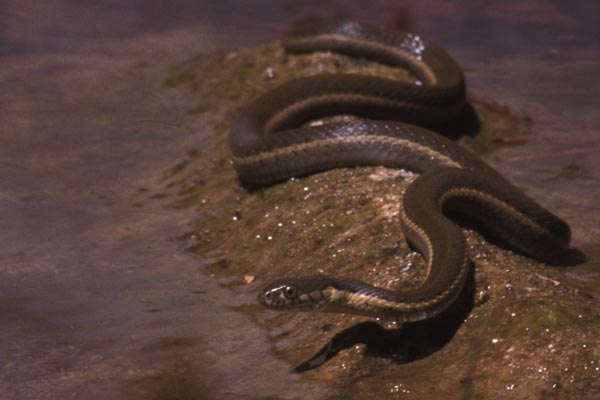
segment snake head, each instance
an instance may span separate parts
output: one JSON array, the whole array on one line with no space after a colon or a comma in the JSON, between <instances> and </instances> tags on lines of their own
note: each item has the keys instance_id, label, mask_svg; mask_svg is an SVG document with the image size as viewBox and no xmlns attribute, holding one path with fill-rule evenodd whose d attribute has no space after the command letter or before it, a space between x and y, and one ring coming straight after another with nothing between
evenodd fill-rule
<instances>
[{"instance_id":1,"label":"snake head","mask_svg":"<svg viewBox=\"0 0 600 400\"><path fill-rule=\"evenodd\" d=\"M268 308L281 311L312 311L319 310L329 303L329 286L326 277L319 276L313 277L302 277L277 280L268 285L259 292L258 301L263 305Z\"/></svg>"},{"instance_id":2,"label":"snake head","mask_svg":"<svg viewBox=\"0 0 600 400\"><path fill-rule=\"evenodd\" d=\"M259 294L258 298L259 302L268 308L275 309L281 309L293 307L299 300L298 290L296 286L292 284L283 283L281 284L272 284L262 290Z\"/></svg>"}]
</instances>

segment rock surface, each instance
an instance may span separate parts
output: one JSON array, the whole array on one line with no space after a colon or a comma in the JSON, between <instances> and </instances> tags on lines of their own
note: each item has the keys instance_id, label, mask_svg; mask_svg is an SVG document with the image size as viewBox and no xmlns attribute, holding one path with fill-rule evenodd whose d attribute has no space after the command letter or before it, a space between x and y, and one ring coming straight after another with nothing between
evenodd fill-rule
<instances>
[{"instance_id":1,"label":"rock surface","mask_svg":"<svg viewBox=\"0 0 600 400\"><path fill-rule=\"evenodd\" d=\"M473 267L472 280L455 306L432 320L398 326L392 321L370 321L366 318L343 315L273 313L253 304L240 308L262 326L278 356L306 373L302 376L338 386L347 395L360 391L376 398L391 397L440 398L446 393L460 393L477 398L593 398L592 393L600 393L600 348L600 319L598 299L575 285L559 268L544 265L488 243L477 232L466 230ZM190 111L208 113L214 134L204 148L168 172L164 178L171 193L178 195L172 207L196 210L198 217L195 228L183 237L191 250L211 261L207 271L222 278L227 286L252 293L268 282L279 277L321 274L351 276L391 289L421 284L425 266L419 254L410 250L400 231L398 203L414 176L408 171L379 168L358 168L328 171L249 193L238 185L225 141L232 116L245 101L290 78L322 72L347 71L390 75L390 69L328 53L298 56L285 55L277 43L239 52L197 57L174 68L166 83L192 88L199 101ZM472 112L449 130L463 145L475 152L486 153L498 146L526 142L531 121L505 108L470 99ZM396 79L410 79L407 75L395 73Z\"/></svg>"}]
</instances>

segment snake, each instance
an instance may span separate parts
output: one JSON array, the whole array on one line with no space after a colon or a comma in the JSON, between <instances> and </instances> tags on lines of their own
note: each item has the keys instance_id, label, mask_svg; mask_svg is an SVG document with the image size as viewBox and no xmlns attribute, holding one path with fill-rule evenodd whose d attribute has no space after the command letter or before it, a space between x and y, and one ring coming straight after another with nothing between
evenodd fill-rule
<instances>
[{"instance_id":1,"label":"snake","mask_svg":"<svg viewBox=\"0 0 600 400\"><path fill-rule=\"evenodd\" d=\"M229 141L233 164L241 184L251 190L261 189L290 179L332 169L362 166L380 166L414 171L418 176L406 189L400 203L399 219L406 239L426 260L425 278L418 287L389 290L346 276L320 275L281 278L270 283L259 292L258 301L269 309L284 311L319 311L381 317L387 316L406 322L431 318L449 307L457 298L465 283L471 266L464 232L457 221L466 220L523 255L550 262L569 248L570 226L537 203L486 163L453 141L429 129L433 126L441 126L457 116L466 105L465 79L457 63L441 48L416 34L385 31L380 27L345 21L312 20L294 25L279 41L287 53L333 52L408 70L415 82L405 82L380 76L354 73L324 73L290 80L266 92L242 108L232 122ZM357 118L310 124L312 120L330 116L350 114Z\"/></svg>"}]
</instances>

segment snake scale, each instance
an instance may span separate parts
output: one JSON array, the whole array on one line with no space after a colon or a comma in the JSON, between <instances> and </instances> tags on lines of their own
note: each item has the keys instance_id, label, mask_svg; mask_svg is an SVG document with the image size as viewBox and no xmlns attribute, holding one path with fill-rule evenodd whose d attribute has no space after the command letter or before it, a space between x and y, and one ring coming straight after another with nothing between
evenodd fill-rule
<instances>
[{"instance_id":1,"label":"snake scale","mask_svg":"<svg viewBox=\"0 0 600 400\"><path fill-rule=\"evenodd\" d=\"M401 202L400 220L407 239L427 260L427 273L423 282L418 288L390 291L352 278L326 275L284 278L271 283L260 292L259 301L269 308L281 310L317 310L376 316L390 315L400 321L414 321L434 316L445 309L457 298L467 277L469 263L464 233L447 215L468 219L522 253L536 259L551 260L569 248L570 226L531 199L485 163L452 141L418 125L440 124L456 116L465 106L465 87L463 74L453 59L437 46L414 34L389 33L379 28L351 22L313 21L296 25L280 41L288 53L330 51L407 69L416 79L413 84L381 77L346 73L317 75L289 81L264 94L243 109L232 124L230 142L234 165L241 182L248 188L266 187L288 179L334 168L362 166L381 166L407 169L421 174L407 189ZM319 126L305 126L308 120L339 114L352 114L358 116L357 120L327 123Z\"/></svg>"}]
</instances>

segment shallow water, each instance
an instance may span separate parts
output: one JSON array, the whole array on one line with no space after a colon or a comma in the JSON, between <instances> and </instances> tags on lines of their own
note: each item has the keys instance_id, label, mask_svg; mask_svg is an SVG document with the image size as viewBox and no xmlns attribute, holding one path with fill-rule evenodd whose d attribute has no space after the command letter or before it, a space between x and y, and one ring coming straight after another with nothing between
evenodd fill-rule
<instances>
[{"instance_id":1,"label":"shallow water","mask_svg":"<svg viewBox=\"0 0 600 400\"><path fill-rule=\"evenodd\" d=\"M459 2L419 1L401 8L380 0L366 10L357 2L231 2L180 1L167 9L164 2L91 2L61 1L49 3L8 1L0 4L0 79L3 89L0 93L0 242L0 352L5 356L0 366L0 398L315 398L333 398L345 390L286 372L292 365L273 354L273 345L246 310L254 304L254 296L209 273L204 267L214 262L187 252L178 237L193 227L197 212L172 209L171 199L165 198L165 171L207 142L209 120L205 116L187 113L196 100L192 94L163 86L171 66L197 53L251 46L274 39L295 18L318 15L343 17L413 27L444 47L465 67L470 92L478 98L502 104L533 119L533 133L524 145L500 148L485 156L487 161L572 225L575 245L587 255L587 263L561 272L591 295L600 298L600 146L599 83L592 78L600 74L600 33L596 21L600 6L590 2L504 2L483 7ZM407 396L401 383L391 397ZM467 388L456 397L475 398Z\"/></svg>"}]
</instances>

